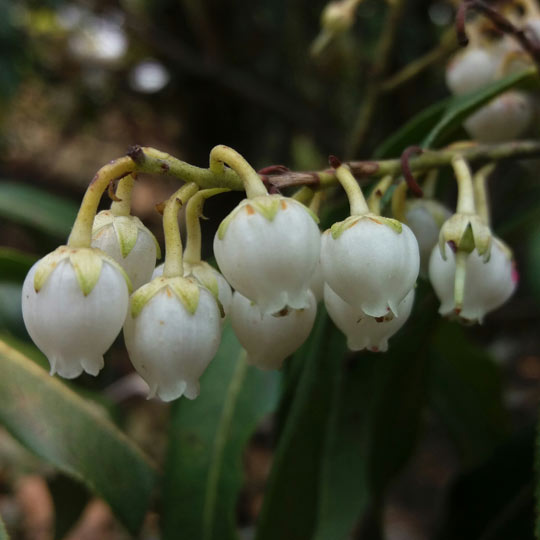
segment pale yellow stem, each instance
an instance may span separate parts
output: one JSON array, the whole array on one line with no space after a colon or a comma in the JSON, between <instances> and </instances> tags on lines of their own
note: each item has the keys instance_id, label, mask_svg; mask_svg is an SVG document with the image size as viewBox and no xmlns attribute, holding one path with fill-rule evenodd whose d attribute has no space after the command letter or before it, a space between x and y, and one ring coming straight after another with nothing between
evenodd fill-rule
<instances>
[{"instance_id":1,"label":"pale yellow stem","mask_svg":"<svg viewBox=\"0 0 540 540\"><path fill-rule=\"evenodd\" d=\"M405 222L405 217L406 197L408 186L405 180L401 180L395 189L392 195L391 208L393 217L401 222Z\"/></svg>"},{"instance_id":2,"label":"pale yellow stem","mask_svg":"<svg viewBox=\"0 0 540 540\"><path fill-rule=\"evenodd\" d=\"M314 196L314 192L310 187L304 186L297 190L292 196L293 199L303 204L308 205L312 201Z\"/></svg>"},{"instance_id":3,"label":"pale yellow stem","mask_svg":"<svg viewBox=\"0 0 540 540\"><path fill-rule=\"evenodd\" d=\"M458 190L457 213L466 214L475 214L476 212L472 179L470 169L465 159L461 156L455 156L452 160L452 164L458 185Z\"/></svg>"},{"instance_id":4,"label":"pale yellow stem","mask_svg":"<svg viewBox=\"0 0 540 540\"><path fill-rule=\"evenodd\" d=\"M490 208L487 193L487 179L493 171L495 167L495 164L488 164L480 169L474 176L474 193L477 213L485 225L490 226Z\"/></svg>"},{"instance_id":5,"label":"pale yellow stem","mask_svg":"<svg viewBox=\"0 0 540 540\"><path fill-rule=\"evenodd\" d=\"M163 276L167 278L183 276L182 242L178 222L178 212L181 206L185 204L189 198L193 196L198 190L198 186L194 183L190 183L185 185L173 194L166 203L163 215L163 225L165 241L165 260L163 272Z\"/></svg>"},{"instance_id":6,"label":"pale yellow stem","mask_svg":"<svg viewBox=\"0 0 540 540\"><path fill-rule=\"evenodd\" d=\"M336 175L338 180L344 189L349 200L350 208L350 215L363 215L370 212L369 208L364 197L361 189L357 181L352 174L349 167L346 165L340 165L336 170Z\"/></svg>"},{"instance_id":7,"label":"pale yellow stem","mask_svg":"<svg viewBox=\"0 0 540 540\"><path fill-rule=\"evenodd\" d=\"M77 216L70 235L67 242L68 246L74 248L87 248L91 246L92 232L93 221L102 195L107 188L111 181L125 176L134 170L136 166L130 157L124 156L106 165L99 170L91 182L84 196Z\"/></svg>"},{"instance_id":8,"label":"pale yellow stem","mask_svg":"<svg viewBox=\"0 0 540 540\"><path fill-rule=\"evenodd\" d=\"M230 190L226 188L213 188L199 191L192 196L189 201L186 208L186 217L187 237L186 248L184 252L184 262L194 264L201 261L201 243L202 237L201 233L200 220L203 210L205 200L210 197Z\"/></svg>"},{"instance_id":9,"label":"pale yellow stem","mask_svg":"<svg viewBox=\"0 0 540 540\"><path fill-rule=\"evenodd\" d=\"M111 211L114 216L129 216L131 211L132 192L135 180L134 175L128 175L119 181L115 194L119 200L111 202Z\"/></svg>"},{"instance_id":10,"label":"pale yellow stem","mask_svg":"<svg viewBox=\"0 0 540 540\"><path fill-rule=\"evenodd\" d=\"M438 169L433 169L427 173L426 177L422 184L422 189L423 195L425 199L431 199L435 198L436 185L439 173Z\"/></svg>"},{"instance_id":11,"label":"pale yellow stem","mask_svg":"<svg viewBox=\"0 0 540 540\"><path fill-rule=\"evenodd\" d=\"M463 307L466 278L466 266L468 255L470 254L462 250L458 250L455 256L456 270L454 284L454 307L456 314L460 313Z\"/></svg>"},{"instance_id":12,"label":"pale yellow stem","mask_svg":"<svg viewBox=\"0 0 540 540\"><path fill-rule=\"evenodd\" d=\"M380 215L381 211L381 200L384 195L393 182L393 178L390 174L384 177L376 184L371 192L367 202L369 208L371 212L375 214Z\"/></svg>"},{"instance_id":13,"label":"pale yellow stem","mask_svg":"<svg viewBox=\"0 0 540 540\"><path fill-rule=\"evenodd\" d=\"M258 196L269 195L259 175L244 158L241 154L231 148L224 145L218 145L211 150L210 157L210 169L214 174L219 175L223 174L225 164L235 171L244 183L247 198L253 198Z\"/></svg>"},{"instance_id":14,"label":"pale yellow stem","mask_svg":"<svg viewBox=\"0 0 540 540\"><path fill-rule=\"evenodd\" d=\"M309 209L317 216L319 215L321 203L322 202L323 194L321 191L316 191L318 192L315 192L311 201L309 205Z\"/></svg>"}]
</instances>

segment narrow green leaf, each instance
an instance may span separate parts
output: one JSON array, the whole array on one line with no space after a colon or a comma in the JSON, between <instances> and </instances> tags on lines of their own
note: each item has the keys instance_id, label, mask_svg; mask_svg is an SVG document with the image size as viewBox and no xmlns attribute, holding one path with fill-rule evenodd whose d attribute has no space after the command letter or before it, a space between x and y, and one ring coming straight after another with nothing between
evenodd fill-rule
<instances>
[{"instance_id":1,"label":"narrow green leaf","mask_svg":"<svg viewBox=\"0 0 540 540\"><path fill-rule=\"evenodd\" d=\"M326 424L335 387L335 379L338 374L345 347L345 339L333 326L324 309L320 309L315 325L306 347L305 366L301 374L295 397L292 403L276 452L257 529L256 540L289 540L308 539L312 537L316 521L320 467L326 434Z\"/></svg>"},{"instance_id":2,"label":"narrow green leaf","mask_svg":"<svg viewBox=\"0 0 540 540\"><path fill-rule=\"evenodd\" d=\"M22 282L26 276L31 267L37 259L21 251L15 249L4 247L0 247L0 280Z\"/></svg>"},{"instance_id":3,"label":"narrow green leaf","mask_svg":"<svg viewBox=\"0 0 540 540\"><path fill-rule=\"evenodd\" d=\"M429 395L430 403L446 425L455 441L464 463L469 466L479 462L492 453L494 449L508 435L509 421L503 402L501 378L498 368L486 352L473 344L467 339L466 332L461 326L441 320L433 337L430 354L432 359L431 366Z\"/></svg>"},{"instance_id":4,"label":"narrow green leaf","mask_svg":"<svg viewBox=\"0 0 540 540\"><path fill-rule=\"evenodd\" d=\"M0 514L0 540L9 540L9 536L8 534L2 518Z\"/></svg>"},{"instance_id":5,"label":"narrow green leaf","mask_svg":"<svg viewBox=\"0 0 540 540\"><path fill-rule=\"evenodd\" d=\"M398 157L407 146L418 145L439 121L445 112L452 98L446 98L424 109L407 122L378 146L374 153L374 158L378 159Z\"/></svg>"},{"instance_id":6,"label":"narrow green leaf","mask_svg":"<svg viewBox=\"0 0 540 540\"><path fill-rule=\"evenodd\" d=\"M64 238L68 236L78 211L77 205L70 201L23 183L17 183L5 181L0 181L0 217L34 228L59 238Z\"/></svg>"},{"instance_id":7,"label":"narrow green leaf","mask_svg":"<svg viewBox=\"0 0 540 540\"><path fill-rule=\"evenodd\" d=\"M0 333L7 331L16 335L24 339L27 335L24 325L22 316L21 299L21 285L11 282L0 281Z\"/></svg>"},{"instance_id":8,"label":"narrow green leaf","mask_svg":"<svg viewBox=\"0 0 540 540\"><path fill-rule=\"evenodd\" d=\"M275 372L264 372L246 364L245 355L230 326L226 326L224 331L220 350L201 379L201 395L194 401L181 400L174 403L172 408L169 445L164 482L163 540L175 540L180 538L203 540L227 540L236 538L236 521L235 510L238 496L242 483L242 455L246 442L263 416L274 410L277 404L279 387L279 374Z\"/></svg>"},{"instance_id":9,"label":"narrow green leaf","mask_svg":"<svg viewBox=\"0 0 540 540\"><path fill-rule=\"evenodd\" d=\"M464 120L472 113L495 97L512 88L530 88L538 85L538 76L536 68L532 67L517 73L511 74L504 78L494 82L473 93L455 97L450 100L444 114L422 142L423 148L430 148L439 146L445 142L455 129L459 128Z\"/></svg>"},{"instance_id":10,"label":"narrow green leaf","mask_svg":"<svg viewBox=\"0 0 540 540\"><path fill-rule=\"evenodd\" d=\"M412 455L422 423L422 415L427 397L428 364L427 345L435 310L433 294L418 290L413 313L402 332L391 340L389 351L383 354L361 353L350 359L341 375L332 406L321 470L318 520L314 539L319 540L339 540L348 538L356 523L372 515L376 516L389 484Z\"/></svg>"},{"instance_id":11,"label":"narrow green leaf","mask_svg":"<svg viewBox=\"0 0 540 540\"><path fill-rule=\"evenodd\" d=\"M81 481L99 496L109 503L114 513L133 535L139 530L156 480L156 472L147 458L101 413L96 405L84 400L56 379L51 377L28 358L0 340L0 422L20 442L39 456L56 466L60 471Z\"/></svg>"}]
</instances>

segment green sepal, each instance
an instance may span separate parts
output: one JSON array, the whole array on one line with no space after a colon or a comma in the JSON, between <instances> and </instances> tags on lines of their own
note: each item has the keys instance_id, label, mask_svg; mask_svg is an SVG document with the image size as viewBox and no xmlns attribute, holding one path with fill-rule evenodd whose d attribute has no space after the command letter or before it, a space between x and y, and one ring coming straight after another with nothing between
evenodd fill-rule
<instances>
[{"instance_id":1,"label":"green sepal","mask_svg":"<svg viewBox=\"0 0 540 540\"><path fill-rule=\"evenodd\" d=\"M238 206L222 221L218 229L218 238L222 240L230 223L241 210L245 208L247 212L252 214L256 212L264 217L270 222L274 220L280 209L286 210L288 204L300 205L312 218L316 223L320 223L318 217L307 207L301 203L293 199L279 195L263 195L252 199L246 199L240 202Z\"/></svg>"},{"instance_id":2,"label":"green sepal","mask_svg":"<svg viewBox=\"0 0 540 540\"><path fill-rule=\"evenodd\" d=\"M485 263L489 260L491 252L492 233L489 227L483 223L480 217L476 214L466 214L456 213L447 220L441 228L439 239L439 247L443 260L447 259L445 247L448 242L452 242L459 251L470 253L476 249L477 253L483 256Z\"/></svg>"},{"instance_id":3,"label":"green sepal","mask_svg":"<svg viewBox=\"0 0 540 540\"><path fill-rule=\"evenodd\" d=\"M39 292L53 271L61 261L68 257L71 250L66 246L60 246L59 248L45 256L38 264L34 276L34 288L37 294Z\"/></svg>"},{"instance_id":4,"label":"green sepal","mask_svg":"<svg viewBox=\"0 0 540 540\"><path fill-rule=\"evenodd\" d=\"M215 270L207 263L203 261L195 264L191 264L184 262L184 277L193 276L197 281L211 292L214 297L218 300L219 292L218 282L215 274Z\"/></svg>"},{"instance_id":5,"label":"green sepal","mask_svg":"<svg viewBox=\"0 0 540 540\"><path fill-rule=\"evenodd\" d=\"M116 216L109 210L105 210L98 213L94 220L92 235L94 237L98 236L100 231L106 227L113 226L119 244L122 257L126 258L132 250L136 243L139 231L149 234L152 238L156 247L156 259L161 259L161 250L158 241L152 233L137 216Z\"/></svg>"},{"instance_id":6,"label":"green sepal","mask_svg":"<svg viewBox=\"0 0 540 540\"><path fill-rule=\"evenodd\" d=\"M73 250L68 257L75 272L79 286L84 296L87 296L94 288L100 276L103 264L102 258L94 250L87 248Z\"/></svg>"},{"instance_id":7,"label":"green sepal","mask_svg":"<svg viewBox=\"0 0 540 540\"><path fill-rule=\"evenodd\" d=\"M200 293L198 285L190 279L181 277L167 278L161 276L156 278L139 288L131 297L131 317L136 318L148 301L152 299L157 293L163 289L168 289L171 294L175 294L182 303L188 312L193 315L196 311L198 306Z\"/></svg>"},{"instance_id":8,"label":"green sepal","mask_svg":"<svg viewBox=\"0 0 540 540\"><path fill-rule=\"evenodd\" d=\"M139 232L138 224L129 216L118 216L112 222L120 248L121 254L123 258L126 258L132 250L136 243Z\"/></svg>"},{"instance_id":9,"label":"green sepal","mask_svg":"<svg viewBox=\"0 0 540 540\"><path fill-rule=\"evenodd\" d=\"M368 214L350 216L343 221L333 224L330 229L331 234L334 240L338 239L342 235L344 231L354 226L362 220L367 219L381 225L389 226L396 234L401 234L403 229L402 224L400 221L390 218L385 217L372 213L366 213Z\"/></svg>"}]
</instances>

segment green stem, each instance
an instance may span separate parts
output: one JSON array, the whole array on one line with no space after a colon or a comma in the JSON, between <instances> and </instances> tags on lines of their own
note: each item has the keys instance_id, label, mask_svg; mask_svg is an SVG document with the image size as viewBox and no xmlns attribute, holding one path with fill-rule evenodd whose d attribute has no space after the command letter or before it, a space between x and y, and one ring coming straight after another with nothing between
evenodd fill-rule
<instances>
[{"instance_id":1,"label":"green stem","mask_svg":"<svg viewBox=\"0 0 540 540\"><path fill-rule=\"evenodd\" d=\"M184 253L184 260L186 263L195 264L201 261L201 243L202 237L200 223L200 217L202 214L205 200L211 196L228 191L230 191L226 188L216 188L214 189L208 189L199 191L190 198L186 208L186 216L187 238L186 247Z\"/></svg>"},{"instance_id":2,"label":"green stem","mask_svg":"<svg viewBox=\"0 0 540 540\"><path fill-rule=\"evenodd\" d=\"M480 169L474 176L474 194L476 205L476 209L478 214L485 225L490 226L490 208L487 193L487 179L493 171L495 167L495 164L488 164Z\"/></svg>"},{"instance_id":3,"label":"green stem","mask_svg":"<svg viewBox=\"0 0 540 540\"><path fill-rule=\"evenodd\" d=\"M183 204L198 191L198 186L194 183L190 183L185 185L173 194L166 203L163 215L163 225L165 241L165 260L163 272L163 276L167 278L183 276L182 242L178 222L178 211Z\"/></svg>"},{"instance_id":4,"label":"green stem","mask_svg":"<svg viewBox=\"0 0 540 540\"><path fill-rule=\"evenodd\" d=\"M89 248L91 245L93 221L102 195L107 188L111 181L122 177L135 170L135 164L130 157L126 156L118 159L106 165L99 170L91 182L84 196L72 230L67 242L68 246L74 248Z\"/></svg>"},{"instance_id":5,"label":"green stem","mask_svg":"<svg viewBox=\"0 0 540 540\"><path fill-rule=\"evenodd\" d=\"M210 157L210 170L217 175L223 174L224 164L226 164L237 173L243 182L247 197L250 199L260 196L269 195L261 179L258 174L245 159L236 151L231 148L224 145L218 145L211 150Z\"/></svg>"},{"instance_id":6,"label":"green stem","mask_svg":"<svg viewBox=\"0 0 540 540\"><path fill-rule=\"evenodd\" d=\"M392 195L391 208L393 217L401 222L405 222L405 218L406 212L405 213L406 203L406 196L408 189L407 183L402 179L396 187Z\"/></svg>"},{"instance_id":7,"label":"green stem","mask_svg":"<svg viewBox=\"0 0 540 540\"><path fill-rule=\"evenodd\" d=\"M384 195L393 182L393 178L390 174L384 177L376 184L371 192L367 202L369 208L371 212L375 214L380 215L381 211L381 200Z\"/></svg>"},{"instance_id":8,"label":"green stem","mask_svg":"<svg viewBox=\"0 0 540 540\"><path fill-rule=\"evenodd\" d=\"M455 256L456 270L454 284L454 309L457 315L460 313L463 307L466 278L466 266L468 255L470 254L462 250L458 250Z\"/></svg>"},{"instance_id":9,"label":"green stem","mask_svg":"<svg viewBox=\"0 0 540 540\"><path fill-rule=\"evenodd\" d=\"M115 201L111 204L111 211L114 216L129 216L131 211L132 192L135 180L134 175L128 175L119 181L116 191L116 195L119 200Z\"/></svg>"},{"instance_id":10,"label":"green stem","mask_svg":"<svg viewBox=\"0 0 540 540\"><path fill-rule=\"evenodd\" d=\"M431 199L435 198L436 185L438 178L439 173L438 169L433 169L427 173L426 177L422 184L422 188L423 194L425 199Z\"/></svg>"},{"instance_id":11,"label":"green stem","mask_svg":"<svg viewBox=\"0 0 540 540\"><path fill-rule=\"evenodd\" d=\"M347 165L341 165L336 170L336 175L340 183L344 189L349 200L350 208L350 215L363 215L369 213L369 209L366 202L361 189L356 179L355 179Z\"/></svg>"},{"instance_id":12,"label":"green stem","mask_svg":"<svg viewBox=\"0 0 540 540\"><path fill-rule=\"evenodd\" d=\"M452 159L452 164L458 185L458 199L456 212L462 214L475 214L476 212L472 179L470 169L466 161L462 156L458 155Z\"/></svg>"}]
</instances>

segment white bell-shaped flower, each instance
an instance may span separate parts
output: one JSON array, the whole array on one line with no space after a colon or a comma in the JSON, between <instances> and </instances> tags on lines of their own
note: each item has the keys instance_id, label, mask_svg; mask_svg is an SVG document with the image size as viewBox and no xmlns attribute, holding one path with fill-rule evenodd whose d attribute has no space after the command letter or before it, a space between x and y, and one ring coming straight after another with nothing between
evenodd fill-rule
<instances>
[{"instance_id":1,"label":"white bell-shaped flower","mask_svg":"<svg viewBox=\"0 0 540 540\"><path fill-rule=\"evenodd\" d=\"M405 212L405 221L414 234L418 242L420 257L420 274L427 278L430 258L433 247L438 244L440 228L445 221L451 216L451 212L441 204L434 200L424 199L407 200Z\"/></svg>"},{"instance_id":2,"label":"white bell-shaped flower","mask_svg":"<svg viewBox=\"0 0 540 540\"><path fill-rule=\"evenodd\" d=\"M223 319L229 312L233 295L231 287L222 275L208 263L203 261L193 264L183 261L184 273L184 277L193 277L203 286L209 290L220 303L223 309ZM151 278L162 276L164 263L155 268Z\"/></svg>"},{"instance_id":3,"label":"white bell-shaped flower","mask_svg":"<svg viewBox=\"0 0 540 540\"><path fill-rule=\"evenodd\" d=\"M319 302L323 299L324 295L324 279L322 271L322 266L319 260L311 279L309 285L310 289L314 295L317 302Z\"/></svg>"},{"instance_id":4,"label":"white bell-shaped flower","mask_svg":"<svg viewBox=\"0 0 540 540\"><path fill-rule=\"evenodd\" d=\"M263 195L242 201L221 224L214 240L214 253L220 269L227 280L235 290L256 303L264 314L276 313L286 307L297 309L309 307L310 299L308 292L311 277L315 270L320 252L320 234L315 217L304 205L293 199L277 195Z\"/></svg>"},{"instance_id":5,"label":"white bell-shaped flower","mask_svg":"<svg viewBox=\"0 0 540 540\"><path fill-rule=\"evenodd\" d=\"M353 351L368 349L373 352L385 352L388 348L388 339L394 335L404 324L409 317L414 301L414 289L410 290L403 301L399 304L396 316L389 320L383 318L379 320L359 312L348 304L325 283L324 292L325 305L330 317L334 323L346 336L348 348Z\"/></svg>"},{"instance_id":6,"label":"white bell-shaped flower","mask_svg":"<svg viewBox=\"0 0 540 540\"><path fill-rule=\"evenodd\" d=\"M531 96L523 92L513 90L504 93L496 98L467 118L464 123L464 127L473 139L481 142L492 143L513 140L523 135L531 125L534 118L534 103Z\"/></svg>"},{"instance_id":7,"label":"white bell-shaped flower","mask_svg":"<svg viewBox=\"0 0 540 540\"><path fill-rule=\"evenodd\" d=\"M129 215L116 216L109 210L100 212L95 218L92 235L92 246L103 250L122 266L130 278L135 290L150 280L157 260L160 256L159 246L154 236L137 217Z\"/></svg>"},{"instance_id":8,"label":"white bell-shaped flower","mask_svg":"<svg viewBox=\"0 0 540 540\"><path fill-rule=\"evenodd\" d=\"M385 317L391 313L397 315L399 305L415 284L418 275L420 261L418 243L411 229L398 221L368 213L363 215L353 215L341 223L337 223L324 233L322 239L321 258L324 280L340 297L354 308L357 313L363 312L371 317Z\"/></svg>"},{"instance_id":9,"label":"white bell-shaped flower","mask_svg":"<svg viewBox=\"0 0 540 540\"><path fill-rule=\"evenodd\" d=\"M39 261L31 268L24 282L22 292L22 309L25 325L33 341L48 358L51 368L51 374L57 373L61 376L70 379L79 376L83 371L96 376L103 366L103 355L120 332L127 312L129 293L127 276L117 263L100 250L88 248L73 249L63 246Z\"/></svg>"},{"instance_id":10,"label":"white bell-shaped flower","mask_svg":"<svg viewBox=\"0 0 540 540\"><path fill-rule=\"evenodd\" d=\"M150 389L149 398L157 396L164 401L171 401L184 395L189 399L194 399L200 394L199 379L218 350L221 337L220 313L216 300L210 292L196 283L194 279L157 277L136 291L131 298L130 309L124 325L124 338L130 358L136 370L148 384Z\"/></svg>"},{"instance_id":11,"label":"white bell-shaped flower","mask_svg":"<svg viewBox=\"0 0 540 540\"><path fill-rule=\"evenodd\" d=\"M308 306L302 310L287 309L285 313L276 315L262 314L258 306L237 292L234 293L231 309L231 324L241 344L247 352L247 359L249 363L263 369L280 369L285 359L299 348L308 337L313 326L316 314L316 301L314 295L308 290Z\"/></svg>"},{"instance_id":12,"label":"white bell-shaped flower","mask_svg":"<svg viewBox=\"0 0 540 540\"><path fill-rule=\"evenodd\" d=\"M484 87L495 79L497 70L500 60L496 54L491 50L484 47L471 47L456 55L448 64L446 70L446 81L447 85L453 94L458 95L469 93Z\"/></svg>"},{"instance_id":13,"label":"white bell-shaped flower","mask_svg":"<svg viewBox=\"0 0 540 540\"><path fill-rule=\"evenodd\" d=\"M456 260L455 255L451 249L446 249L446 261L442 257L438 246L433 249L430 261L429 272L430 280L441 303L439 314L446 316L455 316L466 322L481 322L486 314L500 306L509 299L517 286L518 276L510 251L502 241L493 236L490 259L484 263L484 257L478 254L476 250L472 251L467 258L466 263L464 293L464 299L461 309L456 309L454 294L456 267Z\"/></svg>"}]
</instances>

